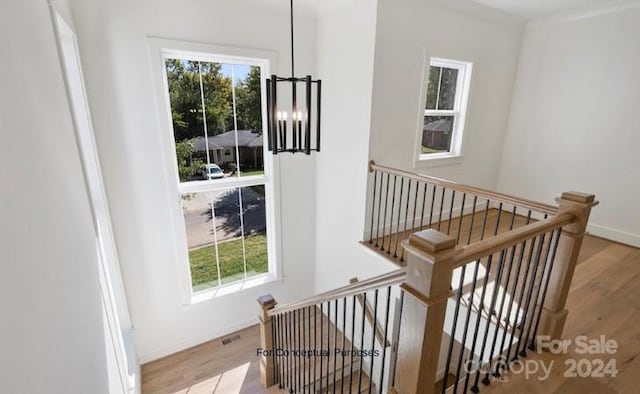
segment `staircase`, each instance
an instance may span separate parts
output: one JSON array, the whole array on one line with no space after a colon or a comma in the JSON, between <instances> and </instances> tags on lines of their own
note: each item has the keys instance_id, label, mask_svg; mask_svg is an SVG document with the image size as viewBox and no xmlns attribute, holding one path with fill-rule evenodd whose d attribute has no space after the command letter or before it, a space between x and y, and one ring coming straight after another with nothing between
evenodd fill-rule
<instances>
[{"instance_id":1,"label":"staircase","mask_svg":"<svg viewBox=\"0 0 640 394\"><path fill-rule=\"evenodd\" d=\"M261 372L264 386L291 393L476 393L491 385L514 364L535 350L536 336L545 335L560 339L568 311L565 307L567 294L591 208L597 204L593 195L571 192L563 193L554 206L379 165L372 162L366 227L362 244L398 267L386 274L361 281L352 280L349 285L280 307L270 295L260 297L262 348L280 351L262 358ZM296 350L315 350L312 356L300 357Z\"/></svg>"}]
</instances>

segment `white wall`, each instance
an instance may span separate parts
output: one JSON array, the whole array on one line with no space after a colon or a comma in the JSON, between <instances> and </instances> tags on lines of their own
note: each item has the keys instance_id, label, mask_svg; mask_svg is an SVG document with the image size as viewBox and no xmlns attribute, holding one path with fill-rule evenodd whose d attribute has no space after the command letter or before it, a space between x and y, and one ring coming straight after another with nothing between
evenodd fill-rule
<instances>
[{"instance_id":1,"label":"white wall","mask_svg":"<svg viewBox=\"0 0 640 394\"><path fill-rule=\"evenodd\" d=\"M145 40L147 36L273 51L278 52L278 63L272 70L280 74L289 74L289 32L288 9L257 0L235 1L226 0L152 1L123 1L78 0L72 2L99 151L101 158L130 309L135 330L136 347L142 363L205 341L257 322L257 296L271 292L279 302L292 301L313 294L314 256L314 177L315 157L279 155L280 172L276 175L281 181L282 225L284 232L280 238L285 282L259 287L192 305L183 305L174 244L175 231L184 231L171 225L169 193L177 193L177 186L160 172L163 160L159 131L150 61ZM296 18L296 69L299 74L315 73L315 19L302 12Z\"/></svg>"},{"instance_id":2,"label":"white wall","mask_svg":"<svg viewBox=\"0 0 640 394\"><path fill-rule=\"evenodd\" d=\"M522 32L522 21L483 7L465 4L465 8L445 8L433 2L418 0L380 0L376 3L365 1L349 1L340 6L328 7L320 18L318 31L319 49L319 73L326 87L323 91L323 129L324 153L318 156L317 167L316 286L318 291L345 284L350 276L365 278L394 267L377 256L373 256L358 243L363 234L367 178L366 166L370 158L382 164L413 170L417 135L422 123L420 101L425 55L474 61L474 68L464 144L465 158L457 164L418 170L423 172L485 187L495 187L502 143L518 56L519 45Z\"/></svg>"},{"instance_id":3,"label":"white wall","mask_svg":"<svg viewBox=\"0 0 640 394\"><path fill-rule=\"evenodd\" d=\"M473 62L473 70L463 143L464 158L460 162L437 167L417 168L419 172L473 185L494 188L496 184L497 174L522 35L522 20L479 5L467 4L462 8L453 8L458 2L448 2L451 7L444 7L435 1L417 0L379 0L373 92L370 157L379 163L405 169L415 169L417 137L422 133L421 95L425 94L423 74L427 72L429 57L440 57Z\"/></svg>"},{"instance_id":4,"label":"white wall","mask_svg":"<svg viewBox=\"0 0 640 394\"><path fill-rule=\"evenodd\" d=\"M596 234L640 246L640 206L637 199L640 194L640 113L637 109L640 98L640 44L640 10L637 6L626 10L573 19L557 18L531 23L526 29L499 179L499 187L501 191L549 202L563 191L573 190L595 193L601 203L592 213L589 230Z\"/></svg>"},{"instance_id":5,"label":"white wall","mask_svg":"<svg viewBox=\"0 0 640 394\"><path fill-rule=\"evenodd\" d=\"M0 309L2 314L0 328L0 393L108 393L107 372L101 302L98 280L98 260L96 240L61 69L57 53L52 23L46 1L0 2L0 45L4 59L0 64L1 84L0 101L0 180L2 187L0 210Z\"/></svg>"},{"instance_id":6,"label":"white wall","mask_svg":"<svg viewBox=\"0 0 640 394\"><path fill-rule=\"evenodd\" d=\"M347 284L349 279L354 276L364 279L391 268L390 264L367 251L358 243L362 238L366 192L372 78L377 5L375 1L355 0L327 7L321 10L318 26L318 75L323 81L322 152L317 156L316 185L316 291L322 291Z\"/></svg>"}]
</instances>

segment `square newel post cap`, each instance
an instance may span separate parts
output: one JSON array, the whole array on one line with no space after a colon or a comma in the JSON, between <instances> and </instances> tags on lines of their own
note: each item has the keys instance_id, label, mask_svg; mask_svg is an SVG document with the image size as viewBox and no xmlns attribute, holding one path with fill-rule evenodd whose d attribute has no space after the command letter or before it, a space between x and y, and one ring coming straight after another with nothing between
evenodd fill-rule
<instances>
[{"instance_id":1,"label":"square newel post cap","mask_svg":"<svg viewBox=\"0 0 640 394\"><path fill-rule=\"evenodd\" d=\"M269 310L274 308L277 303L276 301L271 294L266 294L257 298L258 303L260 304L263 310Z\"/></svg>"},{"instance_id":2,"label":"square newel post cap","mask_svg":"<svg viewBox=\"0 0 640 394\"><path fill-rule=\"evenodd\" d=\"M456 239L448 235L429 228L428 230L417 232L410 235L409 240L409 246L431 255L451 249L456 247Z\"/></svg>"},{"instance_id":3,"label":"square newel post cap","mask_svg":"<svg viewBox=\"0 0 640 394\"><path fill-rule=\"evenodd\" d=\"M593 194L571 191L567 192L563 192L561 196L555 200L558 202L567 201L569 202L583 204L593 206L597 205L599 203L595 199L595 195Z\"/></svg>"}]
</instances>

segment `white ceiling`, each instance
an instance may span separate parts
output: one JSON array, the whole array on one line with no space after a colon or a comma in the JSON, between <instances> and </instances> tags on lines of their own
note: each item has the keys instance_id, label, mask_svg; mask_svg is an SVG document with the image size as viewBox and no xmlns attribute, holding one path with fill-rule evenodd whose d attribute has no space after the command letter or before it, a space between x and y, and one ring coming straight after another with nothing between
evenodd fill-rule
<instances>
[{"instance_id":1,"label":"white ceiling","mask_svg":"<svg viewBox=\"0 0 640 394\"><path fill-rule=\"evenodd\" d=\"M546 16L565 11L600 5L608 3L615 3L620 2L615 0L471 0L490 7L530 19L538 17Z\"/></svg>"}]
</instances>

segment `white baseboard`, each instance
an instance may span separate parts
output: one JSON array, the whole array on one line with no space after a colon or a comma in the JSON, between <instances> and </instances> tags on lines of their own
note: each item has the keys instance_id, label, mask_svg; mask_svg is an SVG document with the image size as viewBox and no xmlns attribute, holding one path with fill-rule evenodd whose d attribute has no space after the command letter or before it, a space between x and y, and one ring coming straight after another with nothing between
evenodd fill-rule
<instances>
[{"instance_id":1,"label":"white baseboard","mask_svg":"<svg viewBox=\"0 0 640 394\"><path fill-rule=\"evenodd\" d=\"M589 224L587 228L588 233L596 236L608 239L625 244L636 247L640 247L640 235L630 233L595 224Z\"/></svg>"},{"instance_id":2,"label":"white baseboard","mask_svg":"<svg viewBox=\"0 0 640 394\"><path fill-rule=\"evenodd\" d=\"M226 326L225 327L196 336L190 338L170 345L146 354L140 355L138 359L140 364L144 364L172 354L209 341L248 327L258 323L257 317L248 320Z\"/></svg>"}]
</instances>

